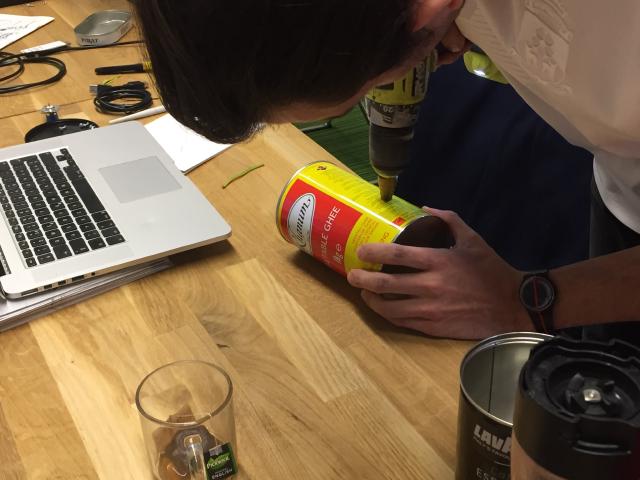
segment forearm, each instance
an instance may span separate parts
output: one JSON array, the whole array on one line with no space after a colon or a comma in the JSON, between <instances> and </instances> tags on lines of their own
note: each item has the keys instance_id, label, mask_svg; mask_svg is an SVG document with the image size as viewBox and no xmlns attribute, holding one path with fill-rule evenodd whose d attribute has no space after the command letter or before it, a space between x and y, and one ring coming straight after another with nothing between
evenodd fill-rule
<instances>
[{"instance_id":1,"label":"forearm","mask_svg":"<svg viewBox=\"0 0 640 480\"><path fill-rule=\"evenodd\" d=\"M557 288L557 298L554 310L554 322L557 329L578 326L635 320L640 320L640 246L630 249L552 270L550 276Z\"/></svg>"}]
</instances>

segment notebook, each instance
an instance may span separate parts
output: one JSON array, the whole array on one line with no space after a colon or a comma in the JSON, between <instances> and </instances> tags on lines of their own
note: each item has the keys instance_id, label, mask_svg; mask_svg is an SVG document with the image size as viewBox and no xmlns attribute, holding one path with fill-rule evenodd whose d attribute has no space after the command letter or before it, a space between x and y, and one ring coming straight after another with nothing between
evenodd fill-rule
<instances>
[{"instance_id":1,"label":"notebook","mask_svg":"<svg viewBox=\"0 0 640 480\"><path fill-rule=\"evenodd\" d=\"M176 167L172 160L139 122L125 123L0 149L0 287L7 298L19 298L228 238L231 232L229 225L209 202Z\"/></svg>"}]
</instances>

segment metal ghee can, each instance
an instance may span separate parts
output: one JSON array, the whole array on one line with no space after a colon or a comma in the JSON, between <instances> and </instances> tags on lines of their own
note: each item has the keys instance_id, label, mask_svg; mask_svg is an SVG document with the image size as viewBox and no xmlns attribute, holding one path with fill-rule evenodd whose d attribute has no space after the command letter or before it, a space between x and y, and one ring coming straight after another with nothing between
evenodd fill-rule
<instances>
[{"instance_id":1,"label":"metal ghee can","mask_svg":"<svg viewBox=\"0 0 640 480\"><path fill-rule=\"evenodd\" d=\"M320 161L309 164L297 171L285 186L277 204L276 221L279 230L284 239L311 255L342 275L355 268L374 270L383 270L383 265L363 263L356 255L357 248L366 243L398 243L415 246L427 246L435 248L447 248L453 245L453 239L448 227L444 221L395 196L388 202L381 201L378 187L329 162ZM385 268L385 271L401 271L401 269Z\"/></svg>"},{"instance_id":2,"label":"metal ghee can","mask_svg":"<svg viewBox=\"0 0 640 480\"><path fill-rule=\"evenodd\" d=\"M460 368L460 394L457 433L457 451L456 480L509 480L514 408L520 372L528 359L530 351L538 344L554 337L545 334L525 332L515 332L490 337L480 342L465 355Z\"/></svg>"}]
</instances>

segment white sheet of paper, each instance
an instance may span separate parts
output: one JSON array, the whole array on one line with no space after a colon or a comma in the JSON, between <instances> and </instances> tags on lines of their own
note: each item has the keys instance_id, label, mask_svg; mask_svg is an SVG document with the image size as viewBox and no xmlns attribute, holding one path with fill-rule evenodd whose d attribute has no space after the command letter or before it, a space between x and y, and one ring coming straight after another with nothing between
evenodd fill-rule
<instances>
[{"instance_id":1,"label":"white sheet of paper","mask_svg":"<svg viewBox=\"0 0 640 480\"><path fill-rule=\"evenodd\" d=\"M176 165L182 172L186 173L207 160L227 149L230 145L224 144L220 144L210 141L176 121L171 115L167 114L145 125L151 134L164 149L174 161Z\"/></svg>"},{"instance_id":2,"label":"white sheet of paper","mask_svg":"<svg viewBox=\"0 0 640 480\"><path fill-rule=\"evenodd\" d=\"M4 49L5 47L23 37L54 20L54 17L40 16L22 16L16 15L0 14L0 50Z\"/></svg>"}]
</instances>

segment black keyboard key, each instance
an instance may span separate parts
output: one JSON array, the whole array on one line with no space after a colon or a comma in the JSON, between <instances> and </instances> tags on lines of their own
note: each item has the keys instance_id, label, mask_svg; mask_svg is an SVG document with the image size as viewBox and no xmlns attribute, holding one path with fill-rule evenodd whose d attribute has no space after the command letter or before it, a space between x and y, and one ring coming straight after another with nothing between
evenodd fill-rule
<instances>
[{"instance_id":1,"label":"black keyboard key","mask_svg":"<svg viewBox=\"0 0 640 480\"><path fill-rule=\"evenodd\" d=\"M104 207L98 198L95 193L86 179L82 178L83 179L77 179L75 180L71 179L72 183L78 194L84 203L88 211L92 213L104 210Z\"/></svg>"},{"instance_id":2,"label":"black keyboard key","mask_svg":"<svg viewBox=\"0 0 640 480\"><path fill-rule=\"evenodd\" d=\"M87 223L79 225L81 231L83 232L87 232L91 230L95 230L96 228L94 224L92 223Z\"/></svg>"},{"instance_id":3,"label":"black keyboard key","mask_svg":"<svg viewBox=\"0 0 640 480\"><path fill-rule=\"evenodd\" d=\"M36 223L31 223L23 226L25 231L25 232L29 232L34 231L39 229L39 225Z\"/></svg>"},{"instance_id":4,"label":"black keyboard key","mask_svg":"<svg viewBox=\"0 0 640 480\"><path fill-rule=\"evenodd\" d=\"M31 209L29 208L19 208L21 209L17 209L16 213L21 217L27 215L31 215Z\"/></svg>"},{"instance_id":5,"label":"black keyboard key","mask_svg":"<svg viewBox=\"0 0 640 480\"><path fill-rule=\"evenodd\" d=\"M37 265L35 258L31 257L26 259L26 263L28 267L33 267Z\"/></svg>"},{"instance_id":6,"label":"black keyboard key","mask_svg":"<svg viewBox=\"0 0 640 480\"><path fill-rule=\"evenodd\" d=\"M68 257L73 255L71 251L67 245L61 245L53 247L53 249L57 259Z\"/></svg>"},{"instance_id":7,"label":"black keyboard key","mask_svg":"<svg viewBox=\"0 0 640 480\"><path fill-rule=\"evenodd\" d=\"M61 228L62 231L66 233L71 232L77 230L77 228L75 224L73 223L69 223L71 224L63 225Z\"/></svg>"},{"instance_id":8,"label":"black keyboard key","mask_svg":"<svg viewBox=\"0 0 640 480\"><path fill-rule=\"evenodd\" d=\"M29 203L33 203L34 202L43 200L43 197L39 194L29 194L27 193L28 196L27 197Z\"/></svg>"},{"instance_id":9,"label":"black keyboard key","mask_svg":"<svg viewBox=\"0 0 640 480\"><path fill-rule=\"evenodd\" d=\"M17 241L24 241L25 239L25 235L22 233L19 233L14 235Z\"/></svg>"},{"instance_id":10,"label":"black keyboard key","mask_svg":"<svg viewBox=\"0 0 640 480\"><path fill-rule=\"evenodd\" d=\"M73 223L73 219L69 216L64 216L66 217L62 217L58 218L58 224L62 226L72 223Z\"/></svg>"},{"instance_id":11,"label":"black keyboard key","mask_svg":"<svg viewBox=\"0 0 640 480\"><path fill-rule=\"evenodd\" d=\"M21 232L22 230L22 229L19 225L15 225L11 227L12 231L16 234Z\"/></svg>"},{"instance_id":12,"label":"black keyboard key","mask_svg":"<svg viewBox=\"0 0 640 480\"><path fill-rule=\"evenodd\" d=\"M79 198L75 195L67 195L69 196L64 196L63 199L67 204L74 203L78 202Z\"/></svg>"},{"instance_id":13,"label":"black keyboard key","mask_svg":"<svg viewBox=\"0 0 640 480\"><path fill-rule=\"evenodd\" d=\"M60 150L61 154L65 156L67 158L72 158L68 150L69 149L63 148L61 149Z\"/></svg>"},{"instance_id":14,"label":"black keyboard key","mask_svg":"<svg viewBox=\"0 0 640 480\"><path fill-rule=\"evenodd\" d=\"M65 181L57 184L58 188L62 191L64 189L70 189L71 187L71 185Z\"/></svg>"},{"instance_id":15,"label":"black keyboard key","mask_svg":"<svg viewBox=\"0 0 640 480\"><path fill-rule=\"evenodd\" d=\"M66 242L64 238L62 237L56 237L52 239L51 239L49 243L52 247L63 245L66 245Z\"/></svg>"},{"instance_id":16,"label":"black keyboard key","mask_svg":"<svg viewBox=\"0 0 640 480\"><path fill-rule=\"evenodd\" d=\"M75 182L84 180L84 176L80 170L75 166L69 166L64 168L64 170L67 175L67 176L74 186L78 191L78 187L75 184Z\"/></svg>"},{"instance_id":17,"label":"black keyboard key","mask_svg":"<svg viewBox=\"0 0 640 480\"><path fill-rule=\"evenodd\" d=\"M71 214L75 217L84 216L88 214L84 208L78 208L80 209L75 209L71 211Z\"/></svg>"},{"instance_id":18,"label":"black keyboard key","mask_svg":"<svg viewBox=\"0 0 640 480\"><path fill-rule=\"evenodd\" d=\"M122 235L114 235L116 236L112 236L105 238L106 242L110 245L112 245L124 242L125 240Z\"/></svg>"},{"instance_id":19,"label":"black keyboard key","mask_svg":"<svg viewBox=\"0 0 640 480\"><path fill-rule=\"evenodd\" d=\"M32 247L36 247L40 246L48 244L47 243L46 239L42 238L37 238L29 241Z\"/></svg>"},{"instance_id":20,"label":"black keyboard key","mask_svg":"<svg viewBox=\"0 0 640 480\"><path fill-rule=\"evenodd\" d=\"M55 159L53 155L49 152L46 152L39 154L39 157L42 162L46 165L56 164L55 163Z\"/></svg>"},{"instance_id":21,"label":"black keyboard key","mask_svg":"<svg viewBox=\"0 0 640 480\"><path fill-rule=\"evenodd\" d=\"M106 221L98 222L97 225L100 230L102 230L106 228L115 227L115 225L113 221L111 220L104 220Z\"/></svg>"},{"instance_id":22,"label":"black keyboard key","mask_svg":"<svg viewBox=\"0 0 640 480\"><path fill-rule=\"evenodd\" d=\"M25 259L28 258L33 257L34 255L32 251L28 249L26 249L21 251L22 254Z\"/></svg>"},{"instance_id":23,"label":"black keyboard key","mask_svg":"<svg viewBox=\"0 0 640 480\"><path fill-rule=\"evenodd\" d=\"M25 224L32 223L36 221L35 217L32 215L26 215L21 217L20 216L20 220L23 225Z\"/></svg>"},{"instance_id":24,"label":"black keyboard key","mask_svg":"<svg viewBox=\"0 0 640 480\"><path fill-rule=\"evenodd\" d=\"M108 228L101 230L101 232L104 237L108 237L112 236L117 235L120 233L118 229L115 227L111 227L109 228Z\"/></svg>"},{"instance_id":25,"label":"black keyboard key","mask_svg":"<svg viewBox=\"0 0 640 480\"><path fill-rule=\"evenodd\" d=\"M14 226L19 225L19 221L16 218L12 217L13 218L8 218L8 222L10 226Z\"/></svg>"},{"instance_id":26,"label":"black keyboard key","mask_svg":"<svg viewBox=\"0 0 640 480\"><path fill-rule=\"evenodd\" d=\"M75 191L73 189L69 188L60 188L59 191L60 195L64 196L62 197L73 195L75 195Z\"/></svg>"},{"instance_id":27,"label":"black keyboard key","mask_svg":"<svg viewBox=\"0 0 640 480\"><path fill-rule=\"evenodd\" d=\"M78 231L76 229L65 234L66 238L69 240L81 239L82 237L81 233Z\"/></svg>"},{"instance_id":28,"label":"black keyboard key","mask_svg":"<svg viewBox=\"0 0 640 480\"><path fill-rule=\"evenodd\" d=\"M76 217L76 222L79 224L91 223L91 219L89 216L85 215L81 215L81 216Z\"/></svg>"},{"instance_id":29,"label":"black keyboard key","mask_svg":"<svg viewBox=\"0 0 640 480\"><path fill-rule=\"evenodd\" d=\"M89 245L91 248L93 250L106 247L106 245L104 241L100 238L93 238L95 239L88 240Z\"/></svg>"},{"instance_id":30,"label":"black keyboard key","mask_svg":"<svg viewBox=\"0 0 640 480\"><path fill-rule=\"evenodd\" d=\"M50 239L61 236L62 235L60 231L61 230L55 229L54 230L50 230L45 232L46 237L49 239Z\"/></svg>"},{"instance_id":31,"label":"black keyboard key","mask_svg":"<svg viewBox=\"0 0 640 480\"><path fill-rule=\"evenodd\" d=\"M100 233L96 230L92 230L85 233L84 236L87 240L98 238L100 238Z\"/></svg>"},{"instance_id":32,"label":"black keyboard key","mask_svg":"<svg viewBox=\"0 0 640 480\"><path fill-rule=\"evenodd\" d=\"M41 226L44 231L52 230L56 228L57 228L57 224L54 222L48 222L41 224Z\"/></svg>"},{"instance_id":33,"label":"black keyboard key","mask_svg":"<svg viewBox=\"0 0 640 480\"><path fill-rule=\"evenodd\" d=\"M9 210L5 212L6 217L9 218L15 218L15 212L13 210Z\"/></svg>"},{"instance_id":34,"label":"black keyboard key","mask_svg":"<svg viewBox=\"0 0 640 480\"><path fill-rule=\"evenodd\" d=\"M40 264L43 264L51 262L55 260L55 259L53 255L54 254L49 253L42 255L41 255L37 257Z\"/></svg>"},{"instance_id":35,"label":"black keyboard key","mask_svg":"<svg viewBox=\"0 0 640 480\"><path fill-rule=\"evenodd\" d=\"M38 221L41 223L52 222L54 221L54 217L51 215L47 214L47 215L40 216L38 217Z\"/></svg>"},{"instance_id":36,"label":"black keyboard key","mask_svg":"<svg viewBox=\"0 0 640 480\"><path fill-rule=\"evenodd\" d=\"M97 212L92 214L94 221L98 222L106 220L108 220L111 218L107 212L105 211L100 211L102 212Z\"/></svg>"},{"instance_id":37,"label":"black keyboard key","mask_svg":"<svg viewBox=\"0 0 640 480\"><path fill-rule=\"evenodd\" d=\"M55 203L57 203L61 202L61 198L56 194L45 194L45 199L50 206ZM54 209L53 207L50 208Z\"/></svg>"},{"instance_id":38,"label":"black keyboard key","mask_svg":"<svg viewBox=\"0 0 640 480\"><path fill-rule=\"evenodd\" d=\"M39 208L34 210L35 215L39 217L50 214L49 213L49 209L47 208Z\"/></svg>"},{"instance_id":39,"label":"black keyboard key","mask_svg":"<svg viewBox=\"0 0 640 480\"><path fill-rule=\"evenodd\" d=\"M13 206L16 210L21 209L27 209L29 206L30 205L26 202L23 201L19 202L15 202L14 201Z\"/></svg>"},{"instance_id":40,"label":"black keyboard key","mask_svg":"<svg viewBox=\"0 0 640 480\"><path fill-rule=\"evenodd\" d=\"M42 245L44 246L39 246L34 248L34 253L35 251L36 255L43 255L50 252L51 251L48 245Z\"/></svg>"},{"instance_id":41,"label":"black keyboard key","mask_svg":"<svg viewBox=\"0 0 640 480\"><path fill-rule=\"evenodd\" d=\"M68 210L64 209L61 209L53 211L53 215L58 219L64 217L69 216L69 214Z\"/></svg>"},{"instance_id":42,"label":"black keyboard key","mask_svg":"<svg viewBox=\"0 0 640 480\"><path fill-rule=\"evenodd\" d=\"M78 202L72 202L67 205L68 209L73 211L79 209L83 207L82 203Z\"/></svg>"},{"instance_id":43,"label":"black keyboard key","mask_svg":"<svg viewBox=\"0 0 640 480\"><path fill-rule=\"evenodd\" d=\"M38 202L33 202L31 206L35 209L45 208L46 206L45 202L43 201L36 201Z\"/></svg>"},{"instance_id":44,"label":"black keyboard key","mask_svg":"<svg viewBox=\"0 0 640 480\"><path fill-rule=\"evenodd\" d=\"M8 204L2 204L2 206L3 210L8 211L8 210L12 210L12 208L11 204L7 203Z\"/></svg>"},{"instance_id":45,"label":"black keyboard key","mask_svg":"<svg viewBox=\"0 0 640 480\"><path fill-rule=\"evenodd\" d=\"M83 239L75 239L69 241L69 244L75 254L80 254L89 251L89 249L87 245Z\"/></svg>"},{"instance_id":46,"label":"black keyboard key","mask_svg":"<svg viewBox=\"0 0 640 480\"><path fill-rule=\"evenodd\" d=\"M43 235L42 231L38 229L33 231L27 232L27 238L31 240L34 239L41 237L43 237Z\"/></svg>"},{"instance_id":47,"label":"black keyboard key","mask_svg":"<svg viewBox=\"0 0 640 480\"><path fill-rule=\"evenodd\" d=\"M21 250L28 249L30 248L29 242L23 240L18 242L18 245Z\"/></svg>"}]
</instances>

